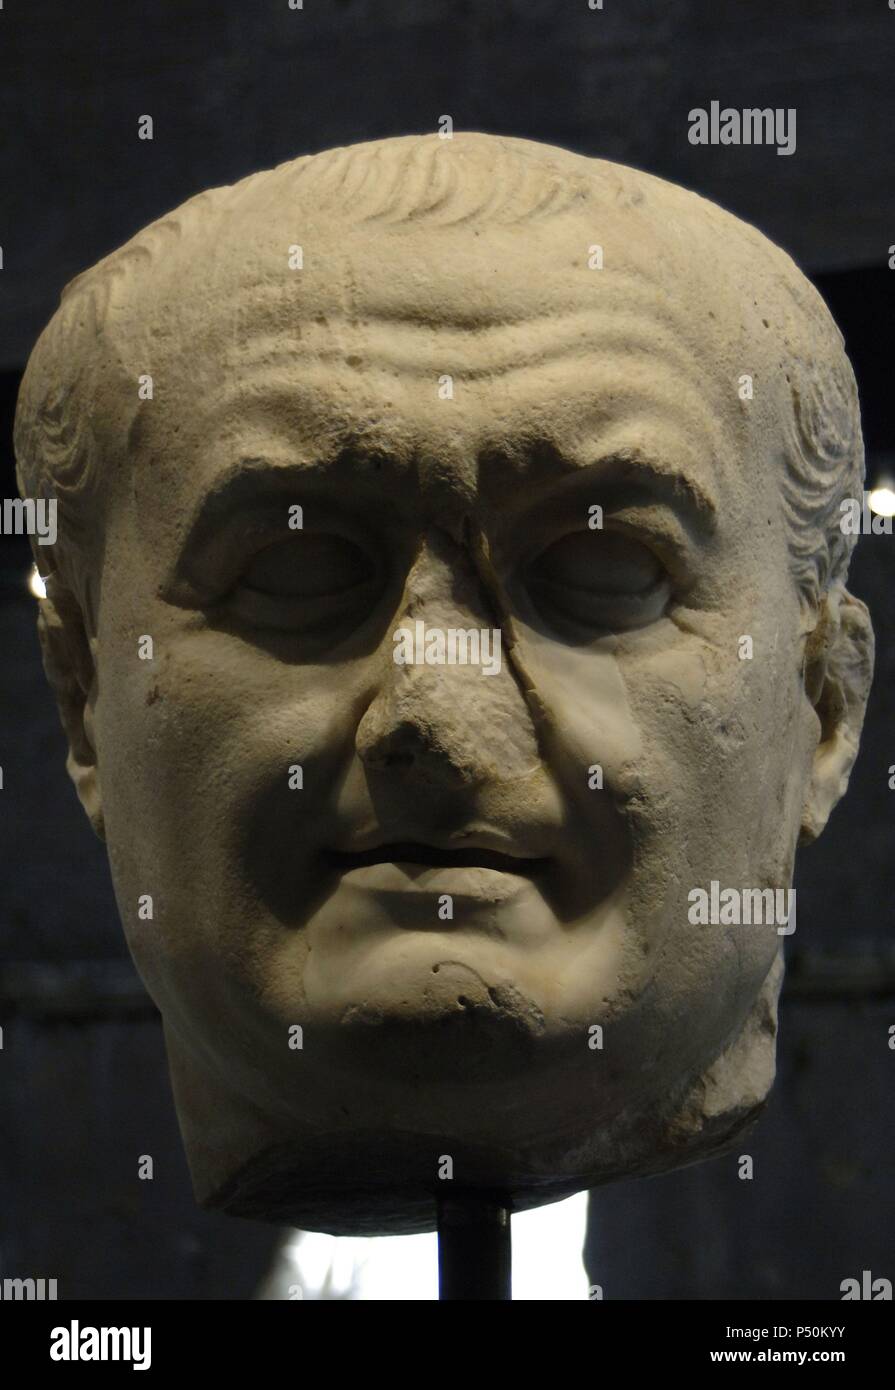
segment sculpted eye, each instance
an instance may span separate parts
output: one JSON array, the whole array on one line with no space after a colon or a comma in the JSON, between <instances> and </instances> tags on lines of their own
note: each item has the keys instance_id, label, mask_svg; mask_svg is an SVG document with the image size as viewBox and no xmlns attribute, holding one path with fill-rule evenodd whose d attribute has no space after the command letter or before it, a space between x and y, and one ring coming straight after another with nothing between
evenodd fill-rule
<instances>
[{"instance_id":1,"label":"sculpted eye","mask_svg":"<svg viewBox=\"0 0 895 1390\"><path fill-rule=\"evenodd\" d=\"M231 611L249 626L301 633L316 639L347 625L356 626L374 609L384 584L384 575L370 555L344 536L328 533L298 532L257 552L245 566L228 599Z\"/></svg>"},{"instance_id":2,"label":"sculpted eye","mask_svg":"<svg viewBox=\"0 0 895 1390\"><path fill-rule=\"evenodd\" d=\"M526 583L533 600L548 618L553 614L587 625L611 629L633 628L654 621L664 610L670 595L670 583L665 569L652 550L629 536L611 531L574 531L554 542L533 561L527 572Z\"/></svg>"},{"instance_id":3,"label":"sculpted eye","mask_svg":"<svg viewBox=\"0 0 895 1390\"><path fill-rule=\"evenodd\" d=\"M258 552L244 571L240 581L243 587L264 594L300 598L312 598L343 593L372 579L375 572L370 560L358 546L340 536L299 532Z\"/></svg>"},{"instance_id":4,"label":"sculpted eye","mask_svg":"<svg viewBox=\"0 0 895 1390\"><path fill-rule=\"evenodd\" d=\"M546 581L565 584L591 592L618 593L643 592L661 577L663 570L656 556L642 544L620 534L595 530L574 532L553 543L535 562L534 568L538 577Z\"/></svg>"}]
</instances>

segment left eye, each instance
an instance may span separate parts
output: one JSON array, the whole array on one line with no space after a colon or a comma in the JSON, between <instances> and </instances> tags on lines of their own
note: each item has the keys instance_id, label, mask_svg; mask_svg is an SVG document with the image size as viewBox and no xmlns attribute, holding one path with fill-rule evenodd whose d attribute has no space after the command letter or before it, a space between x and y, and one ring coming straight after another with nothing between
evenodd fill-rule
<instances>
[{"instance_id":1,"label":"left eye","mask_svg":"<svg viewBox=\"0 0 895 1390\"><path fill-rule=\"evenodd\" d=\"M257 553L241 576L240 585L263 594L309 599L342 593L371 580L375 573L373 564L358 546L338 535L303 533L284 541L278 542Z\"/></svg>"},{"instance_id":2,"label":"left eye","mask_svg":"<svg viewBox=\"0 0 895 1390\"><path fill-rule=\"evenodd\" d=\"M573 531L553 543L528 567L526 583L532 597L548 618L551 614L593 627L620 629L642 626L661 615L671 593L666 570L654 553L639 541L615 531Z\"/></svg>"}]
</instances>

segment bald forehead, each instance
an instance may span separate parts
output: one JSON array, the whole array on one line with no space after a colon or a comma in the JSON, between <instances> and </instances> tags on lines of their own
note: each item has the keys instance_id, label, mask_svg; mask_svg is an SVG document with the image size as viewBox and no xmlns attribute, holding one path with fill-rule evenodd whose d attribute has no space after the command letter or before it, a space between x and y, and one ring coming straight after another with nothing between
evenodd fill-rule
<instances>
[{"instance_id":1,"label":"bald forehead","mask_svg":"<svg viewBox=\"0 0 895 1390\"><path fill-rule=\"evenodd\" d=\"M180 277L181 293L167 300L163 332L151 335L155 397L142 404L134 438L160 459L163 471L181 468L188 439L204 452L320 459L356 445L394 459L446 461L473 486L478 458L535 441L555 447L569 458L603 446L699 461L705 467L740 456L748 425L729 367L722 361L731 346L710 329L725 317L725 287L690 292L683 278L641 244L635 257L618 246L618 262L597 269L580 217L522 231L450 229L410 237L375 229L362 237L357 229L302 247L301 269L291 269L287 246L280 257L223 258L214 273Z\"/></svg>"},{"instance_id":2,"label":"bald forehead","mask_svg":"<svg viewBox=\"0 0 895 1390\"><path fill-rule=\"evenodd\" d=\"M135 279L132 295L118 321L119 333L141 340L160 370L181 379L185 360L191 373L207 371L206 390L228 377L298 356L324 364L341 360L395 374L446 373L469 380L595 351L628 355L644 351L684 371L697 362L708 394L719 371L743 363L743 322L736 279L695 246L673 255L651 227L646 234L630 210L615 211L598 227L579 215L523 228L489 227L390 229L313 224L302 243L288 240L289 224L260 226L245 217L211 253L185 239L155 276Z\"/></svg>"},{"instance_id":3,"label":"bald forehead","mask_svg":"<svg viewBox=\"0 0 895 1390\"><path fill-rule=\"evenodd\" d=\"M151 302L178 302L201 312L226 294L253 292L258 306L275 315L288 285L305 315L326 311L336 298L349 318L354 311L380 317L456 323L457 327L525 319L576 305L614 281L622 293L662 297L696 290L739 295L745 248L734 241L719 249L717 234L697 198L686 216L670 223L657 209L613 205L599 200L558 217L514 226L474 219L446 228L424 220L394 224L353 223L350 208L332 217L308 207L244 209L238 218L193 224L142 274L134 275L134 301L146 312L144 287ZM476 298L463 300L453 291L459 275L464 290L476 289Z\"/></svg>"}]
</instances>

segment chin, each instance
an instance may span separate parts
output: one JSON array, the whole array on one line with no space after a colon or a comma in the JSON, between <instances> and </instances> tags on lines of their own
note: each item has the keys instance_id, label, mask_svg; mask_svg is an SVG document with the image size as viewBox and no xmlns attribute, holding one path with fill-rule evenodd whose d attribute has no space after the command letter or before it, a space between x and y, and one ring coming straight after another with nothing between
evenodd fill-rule
<instances>
[{"instance_id":1,"label":"chin","mask_svg":"<svg viewBox=\"0 0 895 1390\"><path fill-rule=\"evenodd\" d=\"M379 1081L405 1082L412 1097L420 1086L437 1085L451 1089L473 1083L511 1081L532 1073L554 1046L547 1037L545 1019L538 1007L510 985L487 985L468 968L453 969L444 964L423 993L412 979L404 990L396 980L386 996L368 993L364 1002L347 1007L320 1040L333 1067L347 1075L361 1074ZM311 1047L315 1046L315 1026L307 1029Z\"/></svg>"}]
</instances>

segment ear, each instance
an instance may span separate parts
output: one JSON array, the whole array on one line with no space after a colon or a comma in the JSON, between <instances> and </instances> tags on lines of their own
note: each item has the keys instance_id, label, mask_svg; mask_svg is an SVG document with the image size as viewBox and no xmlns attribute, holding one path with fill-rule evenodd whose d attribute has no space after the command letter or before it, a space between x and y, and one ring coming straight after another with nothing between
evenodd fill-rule
<instances>
[{"instance_id":1,"label":"ear","mask_svg":"<svg viewBox=\"0 0 895 1390\"><path fill-rule=\"evenodd\" d=\"M816 839L825 826L831 812L845 792L857 753L873 671L874 637L867 605L850 595L841 583L835 583L825 595L820 620L808 640L805 656L805 690L820 722L820 739L814 754L812 771L805 797L799 843L808 843Z\"/></svg>"},{"instance_id":2,"label":"ear","mask_svg":"<svg viewBox=\"0 0 895 1390\"><path fill-rule=\"evenodd\" d=\"M97 691L97 682L94 655L95 641L88 636L81 608L76 598L56 574L45 578L47 594L39 603L38 632L46 675L54 690L61 719L69 744L66 766L91 825L100 839L105 839L103 816L93 728L93 714Z\"/></svg>"}]
</instances>

